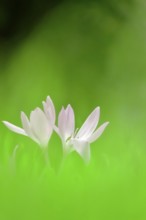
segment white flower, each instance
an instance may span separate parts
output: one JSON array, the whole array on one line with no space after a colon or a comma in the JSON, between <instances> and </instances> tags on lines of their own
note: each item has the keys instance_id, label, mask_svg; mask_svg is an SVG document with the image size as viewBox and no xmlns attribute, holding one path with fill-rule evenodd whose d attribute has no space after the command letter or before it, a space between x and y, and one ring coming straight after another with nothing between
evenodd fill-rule
<instances>
[{"instance_id":1,"label":"white flower","mask_svg":"<svg viewBox=\"0 0 146 220\"><path fill-rule=\"evenodd\" d=\"M3 121L4 124L12 131L23 135L28 136L33 140L38 143L41 147L45 147L47 146L53 131L53 123L55 123L55 111L53 103L49 96L48 98L47 96L47 101L45 102L43 102L45 114L40 108L36 108L35 110L31 112L30 116L30 120L28 120L27 115L26 117L25 113L21 112L21 116L22 126L24 128L20 128L6 121Z\"/></svg>"},{"instance_id":2,"label":"white flower","mask_svg":"<svg viewBox=\"0 0 146 220\"><path fill-rule=\"evenodd\" d=\"M68 105L66 109L63 106L59 114L58 119L58 127L56 126L55 125L54 129L56 132L60 137L62 141L63 146L63 150L65 154L69 153L72 150L71 147L72 144L70 142L71 138L74 134L75 127L75 123L74 112L71 106L72 105Z\"/></svg>"},{"instance_id":3,"label":"white flower","mask_svg":"<svg viewBox=\"0 0 146 220\"><path fill-rule=\"evenodd\" d=\"M91 143L97 140L101 135L105 129L109 122L106 122L97 129L96 128L98 124L100 115L100 108L98 107L91 113L85 121L81 128L75 132L75 119L74 112L71 106L69 104L66 109L62 108L59 114L58 119L58 127L55 126L54 130L55 130L62 140L64 153L67 154L74 150L86 161L84 162L89 162L90 158L90 143Z\"/></svg>"},{"instance_id":4,"label":"white flower","mask_svg":"<svg viewBox=\"0 0 146 220\"><path fill-rule=\"evenodd\" d=\"M74 149L85 161L85 162L89 162L90 158L90 143L91 143L97 140L101 135L109 123L110 122L106 122L103 124L97 129L96 128L98 124L100 115L100 109L98 106L88 117L85 121L81 128L77 131L73 138L71 138L71 141L73 145Z\"/></svg>"}]
</instances>

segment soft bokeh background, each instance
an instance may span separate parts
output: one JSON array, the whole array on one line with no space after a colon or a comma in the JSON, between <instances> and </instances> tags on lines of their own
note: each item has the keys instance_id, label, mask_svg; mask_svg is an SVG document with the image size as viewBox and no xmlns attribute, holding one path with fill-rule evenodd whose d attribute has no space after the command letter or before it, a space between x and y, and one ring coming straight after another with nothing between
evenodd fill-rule
<instances>
[{"instance_id":1,"label":"soft bokeh background","mask_svg":"<svg viewBox=\"0 0 146 220\"><path fill-rule=\"evenodd\" d=\"M142 0L117 0L55 1L9 1L1 1L0 6L0 121L7 120L20 126L20 110L28 114L37 106L50 95L54 102L58 113L62 105L71 104L75 110L77 128L81 125L89 113L97 106L101 106L101 116L100 123L110 120L110 125L100 139L91 145L92 158L89 166L85 166L79 156L74 153L68 157L64 164L61 164L61 142L54 133L49 145L49 152L52 168L48 168L44 161L42 153L38 146L30 140L8 131L1 122L0 127L0 219L4 220L15 219L59 219L120 220L146 220L146 146L145 141L146 121L146 3Z\"/></svg>"}]
</instances>

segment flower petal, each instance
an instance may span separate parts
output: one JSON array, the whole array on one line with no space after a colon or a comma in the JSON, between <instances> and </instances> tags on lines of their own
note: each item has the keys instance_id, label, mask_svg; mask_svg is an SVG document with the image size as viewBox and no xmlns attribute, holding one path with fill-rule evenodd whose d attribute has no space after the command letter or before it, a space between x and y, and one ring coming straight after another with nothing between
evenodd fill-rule
<instances>
[{"instance_id":1,"label":"flower petal","mask_svg":"<svg viewBox=\"0 0 146 220\"><path fill-rule=\"evenodd\" d=\"M23 128L28 135L29 135L29 137L31 132L30 123L27 117L24 112L21 112L21 119Z\"/></svg>"},{"instance_id":2,"label":"flower petal","mask_svg":"<svg viewBox=\"0 0 146 220\"><path fill-rule=\"evenodd\" d=\"M53 102L50 97L49 95L46 100L46 102L43 102L44 111L49 120L51 120L52 124L56 124L55 123L56 116L55 109Z\"/></svg>"},{"instance_id":3,"label":"flower petal","mask_svg":"<svg viewBox=\"0 0 146 220\"><path fill-rule=\"evenodd\" d=\"M72 109L71 105L68 105L66 111L66 124L65 129L66 137L68 138L74 133L75 125L75 120L73 108Z\"/></svg>"},{"instance_id":4,"label":"flower petal","mask_svg":"<svg viewBox=\"0 0 146 220\"><path fill-rule=\"evenodd\" d=\"M74 139L73 142L73 146L75 151L83 158L86 163L88 163L90 159L90 146L88 142L82 141L81 141Z\"/></svg>"},{"instance_id":5,"label":"flower petal","mask_svg":"<svg viewBox=\"0 0 146 220\"><path fill-rule=\"evenodd\" d=\"M12 131L19 134L27 136L26 132L21 128L14 125L6 121L3 121L3 122L5 125L7 127Z\"/></svg>"},{"instance_id":6,"label":"flower petal","mask_svg":"<svg viewBox=\"0 0 146 220\"><path fill-rule=\"evenodd\" d=\"M62 138L63 139L65 139L65 131L66 117L65 110L63 106L59 114L58 119L58 127L60 135Z\"/></svg>"},{"instance_id":7,"label":"flower petal","mask_svg":"<svg viewBox=\"0 0 146 220\"><path fill-rule=\"evenodd\" d=\"M85 121L84 123L77 133L76 136L78 138L86 139L87 138L93 133L96 128L97 127L100 115L100 108L98 107L94 109L94 110L88 117Z\"/></svg>"},{"instance_id":8,"label":"flower petal","mask_svg":"<svg viewBox=\"0 0 146 220\"><path fill-rule=\"evenodd\" d=\"M30 123L32 131L35 136L38 140L40 144L40 145L45 146L47 145L53 130L52 126L49 123L47 118L43 111L39 108L36 108L35 110L31 112L30 119Z\"/></svg>"},{"instance_id":9,"label":"flower petal","mask_svg":"<svg viewBox=\"0 0 146 220\"><path fill-rule=\"evenodd\" d=\"M72 136L72 135L74 131L75 122L74 119L74 112L71 106L72 105L68 105L66 109L62 108L59 114L58 121L58 126L60 134L61 137L63 141L65 141Z\"/></svg>"},{"instance_id":10,"label":"flower petal","mask_svg":"<svg viewBox=\"0 0 146 220\"><path fill-rule=\"evenodd\" d=\"M89 143L91 143L98 139L102 134L105 129L109 123L110 122L106 122L100 126L88 139Z\"/></svg>"},{"instance_id":11,"label":"flower petal","mask_svg":"<svg viewBox=\"0 0 146 220\"><path fill-rule=\"evenodd\" d=\"M59 138L62 138L60 132L59 128L55 125L54 124L54 128L53 126L55 132L61 137Z\"/></svg>"},{"instance_id":12,"label":"flower petal","mask_svg":"<svg viewBox=\"0 0 146 220\"><path fill-rule=\"evenodd\" d=\"M23 112L21 112L21 119L23 128L28 136L34 140L34 141L38 143L38 141L34 134L33 133L31 129L30 123L25 113Z\"/></svg>"}]
</instances>

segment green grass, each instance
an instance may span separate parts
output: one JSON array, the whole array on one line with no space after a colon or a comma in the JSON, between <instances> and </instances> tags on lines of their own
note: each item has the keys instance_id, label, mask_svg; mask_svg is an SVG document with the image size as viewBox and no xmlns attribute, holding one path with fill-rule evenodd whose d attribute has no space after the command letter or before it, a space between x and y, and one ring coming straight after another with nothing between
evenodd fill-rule
<instances>
[{"instance_id":1,"label":"green grass","mask_svg":"<svg viewBox=\"0 0 146 220\"><path fill-rule=\"evenodd\" d=\"M48 155L50 156L51 167L47 164L40 148L30 140L24 137L18 137L14 134L10 134L6 136L3 143L1 140L1 181L0 185L1 199L1 219L44 219L48 218L55 219L128 219L145 219L146 215L145 210L145 201L146 193L145 189L146 179L146 169L145 150L139 140L129 141L128 145L124 141L118 144L116 151L117 138L120 140L120 129L119 133L115 131L115 141L111 140L112 135L108 133L113 129L109 127L99 140L91 146L92 152L92 158L91 163L87 166L83 163L82 159L75 153L70 154L67 158L65 162L61 165L62 154L61 149L61 143L54 134L49 145ZM15 147L18 141L17 151ZM14 158L14 149L15 150L15 157Z\"/></svg>"}]
</instances>

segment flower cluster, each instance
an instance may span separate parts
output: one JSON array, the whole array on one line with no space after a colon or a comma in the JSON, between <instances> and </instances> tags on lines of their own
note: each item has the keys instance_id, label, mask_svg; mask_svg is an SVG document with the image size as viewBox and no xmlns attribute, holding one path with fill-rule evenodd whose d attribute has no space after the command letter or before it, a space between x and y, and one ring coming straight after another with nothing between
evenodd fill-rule
<instances>
[{"instance_id":1,"label":"flower cluster","mask_svg":"<svg viewBox=\"0 0 146 220\"><path fill-rule=\"evenodd\" d=\"M106 122L98 128L97 127L99 121L100 113L100 107L95 108L91 114L87 118L83 124L80 129L75 129L75 117L73 108L69 104L65 109L63 106L58 116L58 125L56 125L56 114L54 105L49 95L44 103L43 101L43 110L37 108L31 112L29 120L24 112L21 112L22 129L6 121L2 121L10 130L19 134L24 135L29 137L43 148L46 148L54 130L61 139L64 153L66 155L75 150L85 161L85 162L89 162L90 158L90 144L99 138L109 123L110 122Z\"/></svg>"}]
</instances>

